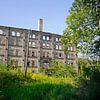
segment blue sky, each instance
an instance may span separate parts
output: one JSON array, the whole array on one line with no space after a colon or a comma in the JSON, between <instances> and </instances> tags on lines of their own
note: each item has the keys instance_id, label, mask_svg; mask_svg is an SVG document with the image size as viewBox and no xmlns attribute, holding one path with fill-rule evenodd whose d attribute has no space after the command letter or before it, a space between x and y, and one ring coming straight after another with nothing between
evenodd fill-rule
<instances>
[{"instance_id":1,"label":"blue sky","mask_svg":"<svg viewBox=\"0 0 100 100\"><path fill-rule=\"evenodd\" d=\"M71 5L74 0L0 0L0 25L19 27L31 29L37 30L37 22L39 18L42 18L43 20L43 31L59 34L63 34L63 30L65 29L66 25L65 21L66 17L68 14L69 9Z\"/></svg>"}]
</instances>

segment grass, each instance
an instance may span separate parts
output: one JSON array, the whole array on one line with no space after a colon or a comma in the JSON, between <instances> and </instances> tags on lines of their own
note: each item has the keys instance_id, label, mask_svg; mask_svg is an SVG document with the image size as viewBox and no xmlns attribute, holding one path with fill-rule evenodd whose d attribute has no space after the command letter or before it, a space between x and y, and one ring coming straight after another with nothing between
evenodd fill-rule
<instances>
[{"instance_id":1,"label":"grass","mask_svg":"<svg viewBox=\"0 0 100 100\"><path fill-rule=\"evenodd\" d=\"M40 74L31 74L27 76L29 77L25 78L23 74L18 73L18 71L9 70L9 71L4 70L0 70L0 100L77 100L77 87L76 83L74 79L69 77L70 78L58 78L50 77Z\"/></svg>"}]
</instances>

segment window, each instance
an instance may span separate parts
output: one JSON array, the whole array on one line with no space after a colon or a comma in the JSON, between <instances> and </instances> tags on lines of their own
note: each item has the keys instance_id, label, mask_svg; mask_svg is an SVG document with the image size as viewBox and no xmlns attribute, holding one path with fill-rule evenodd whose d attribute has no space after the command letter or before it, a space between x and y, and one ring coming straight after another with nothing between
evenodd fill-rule
<instances>
[{"instance_id":1,"label":"window","mask_svg":"<svg viewBox=\"0 0 100 100\"><path fill-rule=\"evenodd\" d=\"M43 36L43 40L45 40L45 36Z\"/></svg>"},{"instance_id":2,"label":"window","mask_svg":"<svg viewBox=\"0 0 100 100\"><path fill-rule=\"evenodd\" d=\"M32 38L32 34L31 33L29 37Z\"/></svg>"},{"instance_id":3,"label":"window","mask_svg":"<svg viewBox=\"0 0 100 100\"><path fill-rule=\"evenodd\" d=\"M60 39L56 38L56 42L57 41Z\"/></svg>"},{"instance_id":4,"label":"window","mask_svg":"<svg viewBox=\"0 0 100 100\"><path fill-rule=\"evenodd\" d=\"M70 50L70 47L68 47L68 50Z\"/></svg>"},{"instance_id":5,"label":"window","mask_svg":"<svg viewBox=\"0 0 100 100\"><path fill-rule=\"evenodd\" d=\"M67 58L70 58L70 55L68 53Z\"/></svg>"},{"instance_id":6,"label":"window","mask_svg":"<svg viewBox=\"0 0 100 100\"><path fill-rule=\"evenodd\" d=\"M56 49L58 49L58 45L56 45Z\"/></svg>"},{"instance_id":7,"label":"window","mask_svg":"<svg viewBox=\"0 0 100 100\"><path fill-rule=\"evenodd\" d=\"M32 57L36 56L35 55L35 52L33 50L32 52Z\"/></svg>"},{"instance_id":8,"label":"window","mask_svg":"<svg viewBox=\"0 0 100 100\"><path fill-rule=\"evenodd\" d=\"M30 64L30 61L27 61L27 65L29 68Z\"/></svg>"},{"instance_id":9,"label":"window","mask_svg":"<svg viewBox=\"0 0 100 100\"><path fill-rule=\"evenodd\" d=\"M35 33L34 35L33 33L32 38L36 38Z\"/></svg>"},{"instance_id":10,"label":"window","mask_svg":"<svg viewBox=\"0 0 100 100\"><path fill-rule=\"evenodd\" d=\"M47 44L48 49L49 48L49 44Z\"/></svg>"},{"instance_id":11,"label":"window","mask_svg":"<svg viewBox=\"0 0 100 100\"><path fill-rule=\"evenodd\" d=\"M70 47L70 50L73 51L73 47Z\"/></svg>"},{"instance_id":12,"label":"window","mask_svg":"<svg viewBox=\"0 0 100 100\"><path fill-rule=\"evenodd\" d=\"M73 62L71 62L71 66L73 66Z\"/></svg>"},{"instance_id":13,"label":"window","mask_svg":"<svg viewBox=\"0 0 100 100\"><path fill-rule=\"evenodd\" d=\"M67 62L67 64L70 64L70 62Z\"/></svg>"},{"instance_id":14,"label":"window","mask_svg":"<svg viewBox=\"0 0 100 100\"><path fill-rule=\"evenodd\" d=\"M50 39L48 35L47 38L48 41Z\"/></svg>"},{"instance_id":15,"label":"window","mask_svg":"<svg viewBox=\"0 0 100 100\"><path fill-rule=\"evenodd\" d=\"M29 42L29 46L31 46L31 42Z\"/></svg>"},{"instance_id":16,"label":"window","mask_svg":"<svg viewBox=\"0 0 100 100\"><path fill-rule=\"evenodd\" d=\"M63 56L61 55L63 54L59 53L59 57Z\"/></svg>"},{"instance_id":17,"label":"window","mask_svg":"<svg viewBox=\"0 0 100 100\"><path fill-rule=\"evenodd\" d=\"M19 31L18 33L17 31L16 36L18 36L19 38L20 34Z\"/></svg>"},{"instance_id":18,"label":"window","mask_svg":"<svg viewBox=\"0 0 100 100\"><path fill-rule=\"evenodd\" d=\"M60 44L59 46L59 50L63 49L62 48Z\"/></svg>"},{"instance_id":19,"label":"window","mask_svg":"<svg viewBox=\"0 0 100 100\"><path fill-rule=\"evenodd\" d=\"M13 30L12 32L12 36L15 36L16 34Z\"/></svg>"},{"instance_id":20,"label":"window","mask_svg":"<svg viewBox=\"0 0 100 100\"><path fill-rule=\"evenodd\" d=\"M43 43L43 47L45 47L45 45L47 44Z\"/></svg>"},{"instance_id":21,"label":"window","mask_svg":"<svg viewBox=\"0 0 100 100\"><path fill-rule=\"evenodd\" d=\"M0 34L3 34L3 32L4 31L0 30Z\"/></svg>"},{"instance_id":22,"label":"window","mask_svg":"<svg viewBox=\"0 0 100 100\"><path fill-rule=\"evenodd\" d=\"M32 42L32 47L35 47L36 45L36 43L34 42Z\"/></svg>"}]
</instances>

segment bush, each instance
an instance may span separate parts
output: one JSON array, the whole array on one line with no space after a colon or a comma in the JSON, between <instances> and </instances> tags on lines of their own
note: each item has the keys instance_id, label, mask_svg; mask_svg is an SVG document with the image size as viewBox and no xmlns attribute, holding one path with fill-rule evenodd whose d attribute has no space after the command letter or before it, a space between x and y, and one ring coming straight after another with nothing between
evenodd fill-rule
<instances>
[{"instance_id":1,"label":"bush","mask_svg":"<svg viewBox=\"0 0 100 100\"><path fill-rule=\"evenodd\" d=\"M55 61L51 61L49 65L49 69L47 70L46 71L46 72L48 76L61 77L73 77L77 76L77 74L73 67L66 64L60 63L62 62Z\"/></svg>"},{"instance_id":2,"label":"bush","mask_svg":"<svg viewBox=\"0 0 100 100\"><path fill-rule=\"evenodd\" d=\"M83 72L83 74L81 76L81 81L78 82L80 82L79 95L79 99L84 100L98 100L99 97L100 99L100 69L99 68L100 66L87 66L89 67L84 67Z\"/></svg>"}]
</instances>

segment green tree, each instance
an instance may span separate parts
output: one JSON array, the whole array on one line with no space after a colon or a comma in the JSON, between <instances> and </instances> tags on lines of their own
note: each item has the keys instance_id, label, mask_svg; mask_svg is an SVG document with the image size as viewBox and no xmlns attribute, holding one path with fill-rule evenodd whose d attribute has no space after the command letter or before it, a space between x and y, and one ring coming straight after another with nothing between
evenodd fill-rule
<instances>
[{"instance_id":1,"label":"green tree","mask_svg":"<svg viewBox=\"0 0 100 100\"><path fill-rule=\"evenodd\" d=\"M55 61L51 61L49 65L49 70L48 68L47 73L49 76L60 77L75 77L77 74L73 67L68 65L61 62Z\"/></svg>"},{"instance_id":2,"label":"green tree","mask_svg":"<svg viewBox=\"0 0 100 100\"><path fill-rule=\"evenodd\" d=\"M83 53L87 53L90 52L90 48L95 39L95 37L100 36L99 34L100 34L99 24L98 26L97 22L99 22L99 18L97 19L95 15L98 10L94 10L95 8L97 9L97 6L94 5L97 3L98 5L98 2L95 3L95 2L89 2L89 0L86 3L85 0L75 0L72 5L72 7L71 7L69 16L67 16L66 21L67 26L61 39L61 40L65 47L65 51L69 50L68 49L69 42L70 43L72 43L77 49L78 50ZM97 44L98 46L98 42L96 42ZM92 3L92 8L91 6Z\"/></svg>"}]
</instances>

